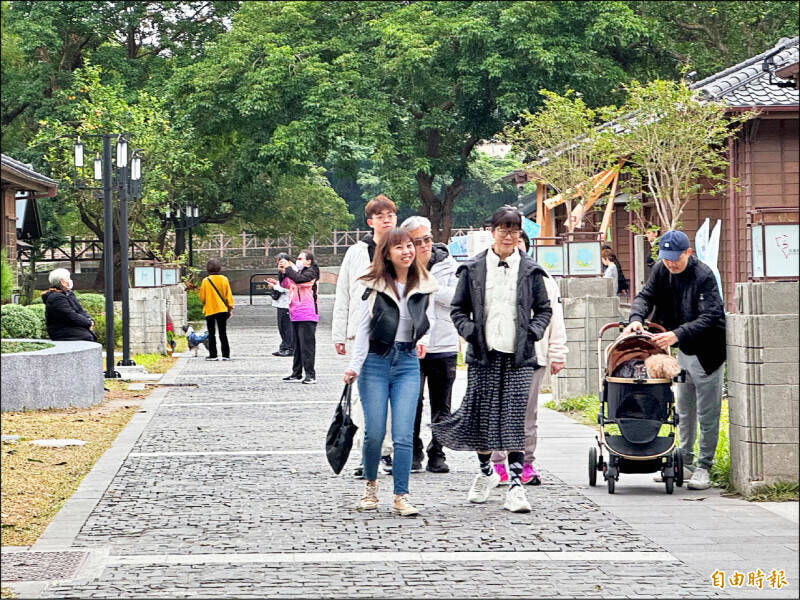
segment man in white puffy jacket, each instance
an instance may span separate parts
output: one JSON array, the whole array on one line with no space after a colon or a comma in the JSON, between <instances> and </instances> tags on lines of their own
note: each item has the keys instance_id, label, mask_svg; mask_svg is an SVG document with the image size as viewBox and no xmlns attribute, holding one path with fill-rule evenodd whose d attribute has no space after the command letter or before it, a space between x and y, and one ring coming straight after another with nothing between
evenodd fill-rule
<instances>
[{"instance_id":1,"label":"man in white puffy jacket","mask_svg":"<svg viewBox=\"0 0 800 600\"><path fill-rule=\"evenodd\" d=\"M381 193L365 205L366 222L373 232L367 235L347 250L338 274L332 320L332 338L338 355L346 355L348 347L354 344L360 318L362 296L365 289L359 278L368 272L377 245L385 234L397 225L396 204ZM392 450L391 435L391 427L387 426L387 432L381 452L381 464L384 472L390 475ZM359 426L363 436L363 413L358 395L357 388L353 386L352 394L353 404L353 418ZM361 478L363 470L360 466L354 474Z\"/></svg>"},{"instance_id":2,"label":"man in white puffy jacket","mask_svg":"<svg viewBox=\"0 0 800 600\"><path fill-rule=\"evenodd\" d=\"M456 377L456 365L459 346L459 337L450 315L451 303L458 281L456 274L458 264L449 253L446 245L439 243L433 244L430 221L425 217L413 216L402 222L401 227L409 232L415 245L418 263L427 268L440 286L430 299L434 302L434 317L429 330L430 340L425 357L420 360L420 387L414 431L414 452L411 471L420 471L423 457L423 445L420 435L425 383L427 379L431 414L431 423L435 423L450 415L452 387ZM442 446L433 436L427 448L428 461L425 470L435 473L449 473Z\"/></svg>"},{"instance_id":3,"label":"man in white puffy jacket","mask_svg":"<svg viewBox=\"0 0 800 600\"><path fill-rule=\"evenodd\" d=\"M521 480L523 484L536 485L541 484L541 477L533 466L535 450L537 444L538 396L546 368L549 368L551 375L557 375L564 367L568 351L566 331L563 313L563 308L558 284L548 273L544 280L546 289L552 310L552 316L541 340L535 342L535 353L538 363L545 368L540 368L535 371L529 392L525 420L525 440L523 469ZM505 466L506 452L494 451L491 457L495 470L499 476L501 484L508 482L508 474ZM530 245L529 238L523 233L520 238L519 245L521 251L527 252Z\"/></svg>"}]
</instances>

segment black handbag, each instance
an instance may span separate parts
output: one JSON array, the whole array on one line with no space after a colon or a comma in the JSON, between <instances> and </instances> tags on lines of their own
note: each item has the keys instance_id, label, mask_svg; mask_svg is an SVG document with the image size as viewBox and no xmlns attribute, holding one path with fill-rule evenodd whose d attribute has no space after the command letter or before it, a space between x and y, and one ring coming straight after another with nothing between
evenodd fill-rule
<instances>
[{"instance_id":1,"label":"black handbag","mask_svg":"<svg viewBox=\"0 0 800 600\"><path fill-rule=\"evenodd\" d=\"M342 471L348 459L352 446L354 436L358 428L351 420L351 384L346 384L334 414L333 420L326 435L326 451L327 459L334 472L338 474Z\"/></svg>"}]
</instances>

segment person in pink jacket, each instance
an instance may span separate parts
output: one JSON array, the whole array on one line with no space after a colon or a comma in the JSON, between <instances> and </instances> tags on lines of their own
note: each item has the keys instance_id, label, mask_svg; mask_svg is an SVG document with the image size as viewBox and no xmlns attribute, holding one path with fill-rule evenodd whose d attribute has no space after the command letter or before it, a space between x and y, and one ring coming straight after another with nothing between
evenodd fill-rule
<instances>
[{"instance_id":1,"label":"person in pink jacket","mask_svg":"<svg viewBox=\"0 0 800 600\"><path fill-rule=\"evenodd\" d=\"M542 366L549 366L551 375L555 375L564 368L568 351L565 325L559 287L555 280L549 274L544 280L552 311L552 317L542 339L535 343L535 355ZM535 450L537 442L538 398L540 388L546 369L537 369L534 374L529 391L525 420L525 440L523 469L521 478L522 484L541 485L541 477L533 466ZM505 464L507 452L495 451L491 457L495 471L500 476L500 485L508 483L509 477ZM518 245L520 250L527 253L530 246L529 237L522 231Z\"/></svg>"},{"instance_id":2,"label":"person in pink jacket","mask_svg":"<svg viewBox=\"0 0 800 600\"><path fill-rule=\"evenodd\" d=\"M295 343L292 373L282 380L287 381L300 381L304 384L316 384L315 366L316 328L319 319L317 301L317 283L320 272L313 255L308 249L299 253L296 263L292 265L285 259L278 263L278 268L282 275L280 286L288 290L289 302L289 314L292 325ZM303 370L305 370L305 378L302 377Z\"/></svg>"}]
</instances>

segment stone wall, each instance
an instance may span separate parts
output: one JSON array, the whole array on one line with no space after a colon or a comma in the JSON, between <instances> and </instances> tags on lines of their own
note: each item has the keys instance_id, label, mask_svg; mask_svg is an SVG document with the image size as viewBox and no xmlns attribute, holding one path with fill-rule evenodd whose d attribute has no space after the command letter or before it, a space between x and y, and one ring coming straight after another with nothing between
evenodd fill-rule
<instances>
[{"instance_id":1,"label":"stone wall","mask_svg":"<svg viewBox=\"0 0 800 600\"><path fill-rule=\"evenodd\" d=\"M187 302L185 286L183 284L165 286L167 297L166 309L169 313L177 332L180 333L180 327L184 324L188 323L187 316Z\"/></svg>"},{"instance_id":2,"label":"stone wall","mask_svg":"<svg viewBox=\"0 0 800 600\"><path fill-rule=\"evenodd\" d=\"M170 286L166 287L140 288L129 288L129 320L130 350L131 354L166 353L166 315L168 299L170 295L169 287L181 287L179 286ZM178 321L174 321L179 328ZM175 320L175 315L170 314Z\"/></svg>"},{"instance_id":3,"label":"stone wall","mask_svg":"<svg viewBox=\"0 0 800 600\"><path fill-rule=\"evenodd\" d=\"M613 294L613 281L602 277L580 278L567 278L559 279L567 336L567 345L569 349L565 368L556 376L552 378L552 392L555 400L599 392L598 373L597 338L599 329L608 322L619 322L623 318L619 298ZM611 342L619 332L615 330L606 333L604 346Z\"/></svg>"},{"instance_id":4,"label":"stone wall","mask_svg":"<svg viewBox=\"0 0 800 600\"><path fill-rule=\"evenodd\" d=\"M748 494L755 487L779 480L798 481L798 428L799 422L798 339L798 282L793 282L736 283L735 298L737 314L727 314L727 361L731 470L734 485L741 494Z\"/></svg>"}]
</instances>

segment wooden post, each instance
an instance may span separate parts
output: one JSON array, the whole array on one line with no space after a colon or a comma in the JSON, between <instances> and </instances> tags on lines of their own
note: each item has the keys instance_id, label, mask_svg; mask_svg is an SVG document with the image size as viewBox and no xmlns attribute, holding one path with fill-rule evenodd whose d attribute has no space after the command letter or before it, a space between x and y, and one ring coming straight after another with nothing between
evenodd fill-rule
<instances>
[{"instance_id":1,"label":"wooden post","mask_svg":"<svg viewBox=\"0 0 800 600\"><path fill-rule=\"evenodd\" d=\"M220 258L224 257L224 247L223 234L219 234L219 242L220 254Z\"/></svg>"},{"instance_id":2,"label":"wooden post","mask_svg":"<svg viewBox=\"0 0 800 600\"><path fill-rule=\"evenodd\" d=\"M70 236L70 253L71 273L76 273L76 264L75 245L75 241L74 236Z\"/></svg>"},{"instance_id":3,"label":"wooden post","mask_svg":"<svg viewBox=\"0 0 800 600\"><path fill-rule=\"evenodd\" d=\"M614 202L619 176L619 169L615 175L612 184L609 200L606 206L600 228L601 240L604 241L606 237L606 232L609 226L614 207Z\"/></svg>"},{"instance_id":4,"label":"wooden post","mask_svg":"<svg viewBox=\"0 0 800 600\"><path fill-rule=\"evenodd\" d=\"M337 232L333 230L333 254L337 256Z\"/></svg>"}]
</instances>

